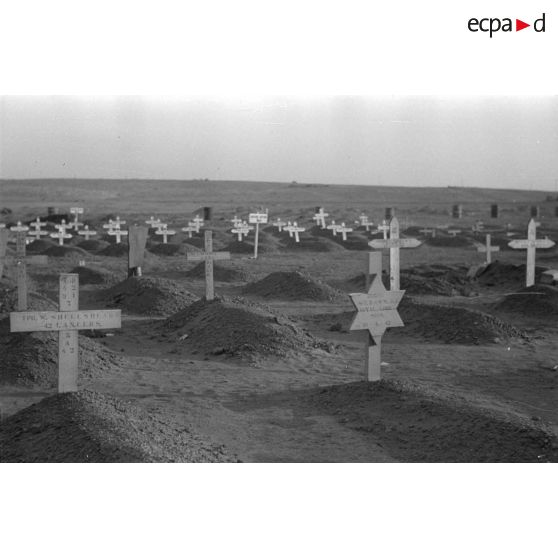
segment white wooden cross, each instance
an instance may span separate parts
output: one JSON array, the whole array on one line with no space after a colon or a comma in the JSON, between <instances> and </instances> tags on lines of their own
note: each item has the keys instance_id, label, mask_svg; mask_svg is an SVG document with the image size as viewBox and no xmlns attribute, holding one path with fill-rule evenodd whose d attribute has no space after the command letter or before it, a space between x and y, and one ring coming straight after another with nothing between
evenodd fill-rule
<instances>
[{"instance_id":1,"label":"white wooden cross","mask_svg":"<svg viewBox=\"0 0 558 558\"><path fill-rule=\"evenodd\" d=\"M151 227L155 227L160 223L160 219L155 219L152 215L149 219L144 222L147 224Z\"/></svg>"},{"instance_id":2,"label":"white wooden cross","mask_svg":"<svg viewBox=\"0 0 558 558\"><path fill-rule=\"evenodd\" d=\"M122 224L123 225L127 223L126 222L125 220L121 220L119 216L117 216L115 220L109 219L109 224L112 224L114 229L115 228L120 229Z\"/></svg>"},{"instance_id":3,"label":"white wooden cross","mask_svg":"<svg viewBox=\"0 0 558 558\"><path fill-rule=\"evenodd\" d=\"M126 236L128 235L128 231L120 229L121 228L115 228L117 229L110 230L108 231L108 235L115 236L115 240L116 244L120 244L121 242L121 238L122 236Z\"/></svg>"},{"instance_id":4,"label":"white wooden cross","mask_svg":"<svg viewBox=\"0 0 558 558\"><path fill-rule=\"evenodd\" d=\"M436 229L432 228L424 228L418 231L424 235L429 235L433 238L437 237L436 236Z\"/></svg>"},{"instance_id":5,"label":"white wooden cross","mask_svg":"<svg viewBox=\"0 0 558 558\"><path fill-rule=\"evenodd\" d=\"M186 227L183 227L181 230L188 233L188 238L192 238L192 232L197 232L197 228L194 225L190 224Z\"/></svg>"},{"instance_id":6,"label":"white wooden cross","mask_svg":"<svg viewBox=\"0 0 558 558\"><path fill-rule=\"evenodd\" d=\"M70 209L70 213L74 215L74 220L71 225L74 229L77 232L80 226L84 226L82 225L84 224L79 222L79 215L82 215L84 212L84 208L80 207L71 207Z\"/></svg>"},{"instance_id":7,"label":"white wooden cross","mask_svg":"<svg viewBox=\"0 0 558 558\"><path fill-rule=\"evenodd\" d=\"M58 242L60 246L64 246L64 239L71 239L72 237L71 233L66 233L64 229L59 229L58 232L49 234L51 235L49 237L58 239Z\"/></svg>"},{"instance_id":8,"label":"white wooden cross","mask_svg":"<svg viewBox=\"0 0 558 558\"><path fill-rule=\"evenodd\" d=\"M300 232L304 232L306 229L302 227L298 226L297 222L295 222L290 226L290 231L288 232L293 234L295 239L295 242L298 243L300 242L299 235Z\"/></svg>"},{"instance_id":9,"label":"white wooden cross","mask_svg":"<svg viewBox=\"0 0 558 558\"><path fill-rule=\"evenodd\" d=\"M168 244L168 239L167 241L168 236L171 236L176 234L176 230L167 229L165 224L165 227L157 230L155 232L156 235L161 235L163 238L163 244Z\"/></svg>"},{"instance_id":10,"label":"white wooden cross","mask_svg":"<svg viewBox=\"0 0 558 558\"><path fill-rule=\"evenodd\" d=\"M369 232L371 226L372 227L373 226L373 222L369 221L369 217L363 214L359 217L359 221L355 222L356 223L361 224L359 225L365 227L366 232Z\"/></svg>"},{"instance_id":11,"label":"white wooden cross","mask_svg":"<svg viewBox=\"0 0 558 558\"><path fill-rule=\"evenodd\" d=\"M350 326L350 330L367 330L367 339L365 345L365 371L367 375L368 381L379 381L381 377L381 339L387 328L392 327L400 327L404 325L397 311L397 307L406 291L396 290L386 291L382 281L382 257L381 252L369 252L369 269L370 277L366 277L369 285L367 293L350 294L351 300L357 312Z\"/></svg>"},{"instance_id":12,"label":"white wooden cross","mask_svg":"<svg viewBox=\"0 0 558 558\"><path fill-rule=\"evenodd\" d=\"M16 225L11 227L10 228L11 231L15 233L19 236L18 233L26 233L29 231L29 227L22 225L21 221L18 221ZM23 234L23 238L25 238L26 234Z\"/></svg>"},{"instance_id":13,"label":"white wooden cross","mask_svg":"<svg viewBox=\"0 0 558 558\"><path fill-rule=\"evenodd\" d=\"M242 223L242 222L235 228L231 229L232 234L237 234L237 238L238 242L242 242L243 240L243 236L246 236L250 233L248 232L254 228L249 226L247 223Z\"/></svg>"},{"instance_id":14,"label":"white wooden cross","mask_svg":"<svg viewBox=\"0 0 558 558\"><path fill-rule=\"evenodd\" d=\"M58 387L58 393L77 391L78 361L79 346L78 337L78 330L116 329L121 327L121 310L95 310L79 311L79 274L61 274L59 282L59 311L31 312L10 312L10 332L59 332Z\"/></svg>"},{"instance_id":15,"label":"white wooden cross","mask_svg":"<svg viewBox=\"0 0 558 558\"><path fill-rule=\"evenodd\" d=\"M491 264L491 252L497 252L500 250L499 246L491 246L491 235L486 233L486 245L477 245L477 252L486 252L486 264Z\"/></svg>"},{"instance_id":16,"label":"white wooden cross","mask_svg":"<svg viewBox=\"0 0 558 558\"><path fill-rule=\"evenodd\" d=\"M28 225L32 228L36 230L34 231L40 231L44 234L43 230L42 232L42 227L46 227L47 226L47 222L42 222L38 216L35 221L33 221ZM37 235L37 239L38 238L42 235ZM33 235L30 231L29 235Z\"/></svg>"},{"instance_id":17,"label":"white wooden cross","mask_svg":"<svg viewBox=\"0 0 558 558\"><path fill-rule=\"evenodd\" d=\"M167 223L164 223L160 221L154 225L156 229L155 234L157 234L161 231L165 229L167 229ZM190 221L189 226L194 226Z\"/></svg>"},{"instance_id":18,"label":"white wooden cross","mask_svg":"<svg viewBox=\"0 0 558 558\"><path fill-rule=\"evenodd\" d=\"M377 228L378 232L382 232L384 240L387 240L388 236L388 232L390 228L388 222L384 219L381 226L380 224Z\"/></svg>"},{"instance_id":19,"label":"white wooden cross","mask_svg":"<svg viewBox=\"0 0 558 558\"><path fill-rule=\"evenodd\" d=\"M454 229L448 229L447 232L450 236L455 237L462 232L460 231L462 230Z\"/></svg>"},{"instance_id":20,"label":"white wooden cross","mask_svg":"<svg viewBox=\"0 0 558 558\"><path fill-rule=\"evenodd\" d=\"M65 219L64 220L63 218L59 224L55 224L54 227L58 232L64 232L64 234L67 230L72 228L71 224L66 223Z\"/></svg>"},{"instance_id":21,"label":"white wooden cross","mask_svg":"<svg viewBox=\"0 0 558 558\"><path fill-rule=\"evenodd\" d=\"M248 222L256 225L255 229L254 252L254 258L257 258L258 254L259 230L259 224L268 224L268 214L266 209L266 212L261 211L249 214Z\"/></svg>"},{"instance_id":22,"label":"white wooden cross","mask_svg":"<svg viewBox=\"0 0 558 558\"><path fill-rule=\"evenodd\" d=\"M315 220L317 225L321 226L322 229L326 229L325 218L329 216L329 214L328 213L324 213L324 208L320 207L318 212L314 213L313 220Z\"/></svg>"},{"instance_id":23,"label":"white wooden cross","mask_svg":"<svg viewBox=\"0 0 558 558\"><path fill-rule=\"evenodd\" d=\"M78 230L78 235L84 236L86 240L89 240L91 235L92 237L98 233L95 230L89 229L89 225L85 225L83 230L79 231ZM111 231L108 231L108 234L111 234Z\"/></svg>"},{"instance_id":24,"label":"white wooden cross","mask_svg":"<svg viewBox=\"0 0 558 558\"><path fill-rule=\"evenodd\" d=\"M549 248L555 245L553 241L547 238L543 239L536 239L536 224L533 218L529 222L527 239L519 239L510 241L507 245L514 249L527 249L526 276L526 286L528 287L535 284L535 270L536 248Z\"/></svg>"},{"instance_id":25,"label":"white wooden cross","mask_svg":"<svg viewBox=\"0 0 558 558\"><path fill-rule=\"evenodd\" d=\"M332 231L333 236L336 236L339 226L340 225L336 225L335 220L332 220L330 225L329 225L325 228Z\"/></svg>"},{"instance_id":26,"label":"white wooden cross","mask_svg":"<svg viewBox=\"0 0 558 558\"><path fill-rule=\"evenodd\" d=\"M337 232L341 233L343 241L346 241L347 239L347 233L353 231L353 229L345 226L345 224L344 222L340 224L342 225L338 227Z\"/></svg>"},{"instance_id":27,"label":"white wooden cross","mask_svg":"<svg viewBox=\"0 0 558 558\"><path fill-rule=\"evenodd\" d=\"M274 226L278 228L278 232L282 232L283 228L287 225L287 223L278 218L271 224Z\"/></svg>"},{"instance_id":28,"label":"white wooden cross","mask_svg":"<svg viewBox=\"0 0 558 558\"><path fill-rule=\"evenodd\" d=\"M414 248L420 246L421 242L415 238L400 238L399 223L396 217L393 217L390 222L390 239L376 239L369 242L369 246L376 249L390 248L390 290L395 291L399 291L400 287L400 248Z\"/></svg>"},{"instance_id":29,"label":"white wooden cross","mask_svg":"<svg viewBox=\"0 0 558 558\"><path fill-rule=\"evenodd\" d=\"M200 226L201 227L202 227L204 223L204 219L200 217L196 214L193 220L192 221L193 225L197 228L196 232L199 233Z\"/></svg>"},{"instance_id":30,"label":"white wooden cross","mask_svg":"<svg viewBox=\"0 0 558 558\"><path fill-rule=\"evenodd\" d=\"M216 260L226 260L230 259L230 252L213 252L212 230L205 230L205 252L200 254L198 253L187 253L187 261L205 261L205 274L206 296L206 300L214 300L214 294L213 262Z\"/></svg>"},{"instance_id":31,"label":"white wooden cross","mask_svg":"<svg viewBox=\"0 0 558 558\"><path fill-rule=\"evenodd\" d=\"M30 223L30 227L34 227L34 230L29 230L26 235L34 240L40 240L41 236L47 236L49 235L48 231L44 231L40 228L43 226L46 226L47 223L40 222L38 217L37 220Z\"/></svg>"},{"instance_id":32,"label":"white wooden cross","mask_svg":"<svg viewBox=\"0 0 558 558\"><path fill-rule=\"evenodd\" d=\"M242 219L237 217L237 215L236 215L230 221L232 224L234 229L235 228L242 222Z\"/></svg>"}]
</instances>

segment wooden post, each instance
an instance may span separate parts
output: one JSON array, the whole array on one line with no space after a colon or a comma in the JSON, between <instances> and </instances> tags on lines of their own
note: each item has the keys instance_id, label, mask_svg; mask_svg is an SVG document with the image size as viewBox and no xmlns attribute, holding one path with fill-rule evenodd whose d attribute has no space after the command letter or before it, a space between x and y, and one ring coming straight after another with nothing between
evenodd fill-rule
<instances>
[{"instance_id":1,"label":"wooden post","mask_svg":"<svg viewBox=\"0 0 558 558\"><path fill-rule=\"evenodd\" d=\"M58 393L77 391L78 353L79 355L78 338L78 330L59 330L59 374ZM59 308L60 312L71 311L77 311L79 308L79 274L61 274L59 284Z\"/></svg>"}]
</instances>

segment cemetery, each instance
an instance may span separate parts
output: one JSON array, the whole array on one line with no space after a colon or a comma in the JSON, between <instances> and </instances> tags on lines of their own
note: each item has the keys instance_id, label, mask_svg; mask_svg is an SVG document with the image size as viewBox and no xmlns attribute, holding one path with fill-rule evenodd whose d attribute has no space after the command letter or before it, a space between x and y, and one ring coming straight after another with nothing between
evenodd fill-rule
<instances>
[{"instance_id":1,"label":"cemetery","mask_svg":"<svg viewBox=\"0 0 558 558\"><path fill-rule=\"evenodd\" d=\"M332 186L311 190L291 184L189 181L157 181L157 202L153 202L154 181L110 181L115 195L106 206L104 180L87 183L87 195L77 196L81 181L24 181L1 181L2 203L12 211L0 216L0 461L31 462L323 462L558 462L558 347L555 334L558 315L558 219L553 202L537 191L510 191L467 189L420 188ZM56 190L58 212L49 212L49 192Z\"/></svg>"}]
</instances>

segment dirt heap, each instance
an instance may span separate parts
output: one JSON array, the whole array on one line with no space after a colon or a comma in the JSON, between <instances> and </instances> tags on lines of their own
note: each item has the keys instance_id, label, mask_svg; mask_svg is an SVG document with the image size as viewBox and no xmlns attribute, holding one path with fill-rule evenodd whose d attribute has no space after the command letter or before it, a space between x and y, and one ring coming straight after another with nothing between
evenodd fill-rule
<instances>
[{"instance_id":1,"label":"dirt heap","mask_svg":"<svg viewBox=\"0 0 558 558\"><path fill-rule=\"evenodd\" d=\"M35 240L26 246L27 252L37 254L41 254L49 249L57 246L57 244L51 241L42 239L37 239L39 240Z\"/></svg>"},{"instance_id":2,"label":"dirt heap","mask_svg":"<svg viewBox=\"0 0 558 558\"><path fill-rule=\"evenodd\" d=\"M239 298L233 299L216 299L212 301L200 300L169 318L159 325L162 339L175 341L177 349L183 347L189 350L209 355L224 355L254 362L262 357L273 356L286 357L291 351L306 352L316 349L331 351L332 347L326 343L317 340L309 333L299 328L290 319L278 315L268 308Z\"/></svg>"},{"instance_id":3,"label":"dirt heap","mask_svg":"<svg viewBox=\"0 0 558 558\"><path fill-rule=\"evenodd\" d=\"M70 273L78 273L80 285L114 283L117 276L103 269L94 269L83 266L77 266L72 269Z\"/></svg>"},{"instance_id":4,"label":"dirt heap","mask_svg":"<svg viewBox=\"0 0 558 558\"><path fill-rule=\"evenodd\" d=\"M259 281L248 284L243 290L243 294L255 295L266 298L271 298L289 300L328 301L337 301L344 298L342 294L326 284L312 278L299 272L275 272L268 275Z\"/></svg>"},{"instance_id":5,"label":"dirt heap","mask_svg":"<svg viewBox=\"0 0 558 558\"><path fill-rule=\"evenodd\" d=\"M22 410L5 420L0 426L1 462L221 462L237 461L227 454L222 446L217 446L193 432L182 424L175 423L164 417L148 413L132 404L107 395L89 391L59 394L44 399L40 402Z\"/></svg>"},{"instance_id":6,"label":"dirt heap","mask_svg":"<svg viewBox=\"0 0 558 558\"><path fill-rule=\"evenodd\" d=\"M397 329L406 335L416 336L436 343L476 345L507 341L514 339L527 341L528 337L525 333L489 314L464 308L425 304L420 304L405 298L399 307L399 312L406 327Z\"/></svg>"},{"instance_id":7,"label":"dirt heap","mask_svg":"<svg viewBox=\"0 0 558 558\"><path fill-rule=\"evenodd\" d=\"M526 287L513 294L504 297L504 299L495 306L499 310L509 312L518 313L526 317L535 317L541 319L549 318L554 321L558 312L558 288L547 285L539 284L530 287Z\"/></svg>"},{"instance_id":8,"label":"dirt heap","mask_svg":"<svg viewBox=\"0 0 558 558\"><path fill-rule=\"evenodd\" d=\"M100 255L111 257L120 257L128 255L128 244L124 243L117 244L110 244L100 251L99 254Z\"/></svg>"},{"instance_id":9,"label":"dirt heap","mask_svg":"<svg viewBox=\"0 0 558 558\"><path fill-rule=\"evenodd\" d=\"M525 264L521 264L517 265L501 262L497 260L493 262L489 265L480 269L479 273L476 278L479 284L486 287L498 287L506 289L519 289L525 285L526 272L526 268ZM542 273L546 268L536 266L535 271L535 279L538 282Z\"/></svg>"},{"instance_id":10,"label":"dirt heap","mask_svg":"<svg viewBox=\"0 0 558 558\"><path fill-rule=\"evenodd\" d=\"M102 299L107 306L119 308L133 314L156 315L167 315L175 313L195 301L197 297L188 291L180 284L172 280L142 276L143 277L131 277L113 286L102 293Z\"/></svg>"},{"instance_id":11,"label":"dirt heap","mask_svg":"<svg viewBox=\"0 0 558 558\"><path fill-rule=\"evenodd\" d=\"M170 256L180 254L185 252L186 250L183 249L182 245L178 244L166 243L153 243L147 248L150 252L157 255Z\"/></svg>"},{"instance_id":12,"label":"dirt heap","mask_svg":"<svg viewBox=\"0 0 558 558\"><path fill-rule=\"evenodd\" d=\"M54 301L36 292L28 292L27 297L27 310L32 311L38 311L57 310L58 308ZM0 314L17 311L17 301L18 297L17 292L17 287L2 289L0 286Z\"/></svg>"},{"instance_id":13,"label":"dirt heap","mask_svg":"<svg viewBox=\"0 0 558 558\"><path fill-rule=\"evenodd\" d=\"M83 250L92 252L96 252L105 249L109 246L108 242L102 240L92 239L88 239L90 240L85 240L76 245Z\"/></svg>"},{"instance_id":14,"label":"dirt heap","mask_svg":"<svg viewBox=\"0 0 558 558\"><path fill-rule=\"evenodd\" d=\"M357 382L313 390L305 408L317 407L343 423L344 427L353 429L363 435L369 435L372 443L380 443L395 460L406 462L556 462L558 458L558 440L548 427L540 422L514 415L481 409L461 399L415 387L402 382L382 380L378 382Z\"/></svg>"},{"instance_id":15,"label":"dirt heap","mask_svg":"<svg viewBox=\"0 0 558 558\"><path fill-rule=\"evenodd\" d=\"M58 257L79 256L84 258L89 256L88 252L76 246L56 245L51 247L44 251L44 254L50 257Z\"/></svg>"},{"instance_id":16,"label":"dirt heap","mask_svg":"<svg viewBox=\"0 0 558 558\"><path fill-rule=\"evenodd\" d=\"M213 271L214 280L222 282L233 282L246 280L246 274L242 271L230 267L226 267L214 262ZM185 273L185 277L199 279L205 279L205 262L200 262L199 264Z\"/></svg>"},{"instance_id":17,"label":"dirt heap","mask_svg":"<svg viewBox=\"0 0 558 558\"><path fill-rule=\"evenodd\" d=\"M56 387L58 380L58 334L41 332L25 333L9 333L9 323L7 319L0 322L0 352L3 356L0 360L0 383L7 384L30 385L44 387ZM113 353L97 342L80 334L79 339L79 378L97 378L120 366L121 360L119 356Z\"/></svg>"},{"instance_id":18,"label":"dirt heap","mask_svg":"<svg viewBox=\"0 0 558 558\"><path fill-rule=\"evenodd\" d=\"M294 238L287 236L282 238L280 244L287 249L316 252L330 252L341 251L345 248L338 243L334 242L330 239L321 237L299 238L301 242L297 243ZM285 232L280 234L286 234Z\"/></svg>"},{"instance_id":19,"label":"dirt heap","mask_svg":"<svg viewBox=\"0 0 558 558\"><path fill-rule=\"evenodd\" d=\"M368 245L369 239L364 235L367 233L354 233L356 232L347 233L347 240L344 241L341 234L339 233L333 236L332 231L327 229L322 229L318 226L313 226L308 233L315 237L323 237L330 240L330 241L339 245L348 250L369 250L370 248ZM347 227L353 228L350 223L346 223ZM341 222L336 223L341 225Z\"/></svg>"},{"instance_id":20,"label":"dirt heap","mask_svg":"<svg viewBox=\"0 0 558 558\"><path fill-rule=\"evenodd\" d=\"M466 247L472 245L471 239L464 236L445 236L440 234L433 238L429 237L425 238L424 241L427 245L438 247L446 247L450 248L455 247Z\"/></svg>"}]
</instances>

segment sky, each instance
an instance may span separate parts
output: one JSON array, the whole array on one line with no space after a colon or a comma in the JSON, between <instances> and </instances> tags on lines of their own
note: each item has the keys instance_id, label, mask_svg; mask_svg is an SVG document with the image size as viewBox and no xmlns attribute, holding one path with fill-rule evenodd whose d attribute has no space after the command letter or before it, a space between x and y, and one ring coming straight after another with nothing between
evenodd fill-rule
<instances>
[{"instance_id":1,"label":"sky","mask_svg":"<svg viewBox=\"0 0 558 558\"><path fill-rule=\"evenodd\" d=\"M558 96L552 97L413 97L409 96L263 97L29 96L0 96L0 178L126 178L244 180L310 183L421 186L460 186L558 190Z\"/></svg>"}]
</instances>

